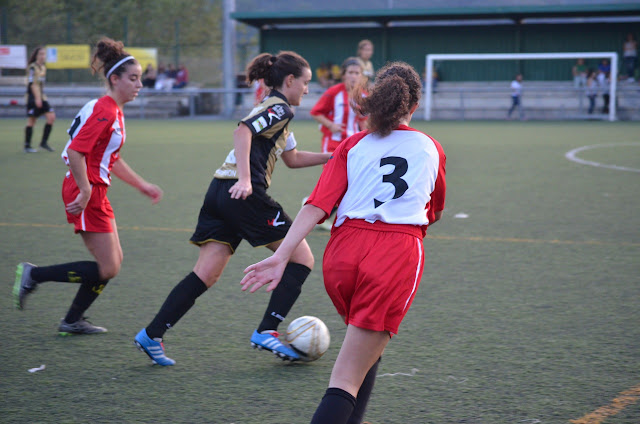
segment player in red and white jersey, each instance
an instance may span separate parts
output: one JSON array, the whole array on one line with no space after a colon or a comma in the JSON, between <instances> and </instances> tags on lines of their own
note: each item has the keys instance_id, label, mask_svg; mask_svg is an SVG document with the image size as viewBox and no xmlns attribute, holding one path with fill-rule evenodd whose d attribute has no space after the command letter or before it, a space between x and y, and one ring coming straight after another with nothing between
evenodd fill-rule
<instances>
[{"instance_id":1,"label":"player in red and white jersey","mask_svg":"<svg viewBox=\"0 0 640 424\"><path fill-rule=\"evenodd\" d=\"M80 283L79 290L59 328L61 334L90 334L106 332L105 328L96 326L88 322L83 315L102 291L110 279L116 276L119 272L123 256L113 210L106 195L111 182L112 173L150 198L154 204L161 200L163 193L159 187L146 181L131 169L119 154L126 137L122 109L125 104L135 99L141 87L141 66L135 58L124 51L122 42L104 38L98 42L92 61L93 72L102 69L107 82L107 94L102 98L88 102L77 115L68 131L70 138L61 156L69 168L63 183L62 194L68 222L74 224L76 234L80 233L86 247L94 257L96 261L80 261L40 267L25 262L18 265L14 290L16 306L22 310L26 296L33 292L39 284L48 281Z\"/></svg>"},{"instance_id":2,"label":"player in red and white jersey","mask_svg":"<svg viewBox=\"0 0 640 424\"><path fill-rule=\"evenodd\" d=\"M266 284L268 292L278 286L285 265L292 251L319 221L326 219L335 204L339 204L337 217L323 259L323 271L326 289L336 308L347 324L346 335L332 372L328 388L312 419L311 424L330 423L334 424L361 423L374 383L381 354L410 307L421 279L424 263L423 238L429 225L440 219L444 208L446 189L445 172L446 158L440 144L432 138L409 127L409 122L419 103L422 87L418 74L407 63L398 62L387 65L379 71L375 84L369 96L358 101L362 111L369 116L370 130L347 139L334 151L309 199L294 221L289 232L273 256L246 269L241 289L254 292Z\"/></svg>"},{"instance_id":3,"label":"player in red and white jersey","mask_svg":"<svg viewBox=\"0 0 640 424\"><path fill-rule=\"evenodd\" d=\"M342 82L327 89L312 109L310 113L315 120L320 123L322 135L321 148L322 153L333 152L342 141L365 128L366 118L353 109L353 94L357 86L362 80L362 62L354 57L346 59L342 65Z\"/></svg>"}]
</instances>

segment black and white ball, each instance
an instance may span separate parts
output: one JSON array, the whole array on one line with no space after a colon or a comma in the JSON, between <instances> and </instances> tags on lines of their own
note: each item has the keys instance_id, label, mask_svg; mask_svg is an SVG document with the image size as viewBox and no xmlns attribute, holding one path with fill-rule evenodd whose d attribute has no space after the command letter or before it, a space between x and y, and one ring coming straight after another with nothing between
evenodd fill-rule
<instances>
[{"instance_id":1,"label":"black and white ball","mask_svg":"<svg viewBox=\"0 0 640 424\"><path fill-rule=\"evenodd\" d=\"M301 356L301 360L309 362L319 359L328 349L330 342L330 336L328 328L319 318L311 316L302 316L291 322L288 327L285 340L290 346L295 351Z\"/></svg>"}]
</instances>

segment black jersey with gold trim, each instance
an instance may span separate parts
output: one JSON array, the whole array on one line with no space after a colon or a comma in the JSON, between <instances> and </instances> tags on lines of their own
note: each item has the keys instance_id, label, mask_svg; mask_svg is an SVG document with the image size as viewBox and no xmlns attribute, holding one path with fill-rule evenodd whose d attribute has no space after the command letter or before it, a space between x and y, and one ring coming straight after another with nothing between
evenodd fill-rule
<instances>
[{"instance_id":1,"label":"black jersey with gold trim","mask_svg":"<svg viewBox=\"0 0 640 424\"><path fill-rule=\"evenodd\" d=\"M269 187L273 170L277 159L286 148L289 135L288 125L294 115L284 95L274 89L269 96L258 105L244 118L239 123L247 126L252 133L252 138L250 155L251 184ZM237 179L237 164L234 150L232 150L221 167L215 171L214 178L223 179Z\"/></svg>"},{"instance_id":2,"label":"black jersey with gold trim","mask_svg":"<svg viewBox=\"0 0 640 424\"><path fill-rule=\"evenodd\" d=\"M42 100L48 100L44 92L44 86L46 79L46 67L35 62L28 65L28 67L26 71L27 75L27 89L26 96L33 96L33 92L31 90L32 86L35 86L35 89L39 91Z\"/></svg>"}]
</instances>

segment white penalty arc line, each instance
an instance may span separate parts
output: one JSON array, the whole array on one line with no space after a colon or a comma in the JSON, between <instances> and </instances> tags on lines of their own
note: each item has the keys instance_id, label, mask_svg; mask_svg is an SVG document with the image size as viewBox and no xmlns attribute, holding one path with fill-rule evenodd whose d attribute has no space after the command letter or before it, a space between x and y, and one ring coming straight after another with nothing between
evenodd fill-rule
<instances>
[{"instance_id":1,"label":"white penalty arc line","mask_svg":"<svg viewBox=\"0 0 640 424\"><path fill-rule=\"evenodd\" d=\"M580 164L623 171L634 172L640 173L640 169L620 166L616 165L612 165L604 164L597 162L584 160L577 157L577 153L587 150L597 148L609 147L616 146L635 146L640 147L640 143L613 143L611 144L603 144L579 147L570 151L565 154L565 157L569 160Z\"/></svg>"}]
</instances>

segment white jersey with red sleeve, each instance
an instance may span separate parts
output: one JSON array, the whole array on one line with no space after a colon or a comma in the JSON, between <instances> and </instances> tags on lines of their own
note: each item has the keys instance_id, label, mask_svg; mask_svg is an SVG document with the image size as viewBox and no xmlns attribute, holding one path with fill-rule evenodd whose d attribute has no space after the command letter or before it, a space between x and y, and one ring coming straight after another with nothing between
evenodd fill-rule
<instances>
[{"instance_id":1,"label":"white jersey with red sleeve","mask_svg":"<svg viewBox=\"0 0 640 424\"><path fill-rule=\"evenodd\" d=\"M360 120L357 114L352 107L346 87L344 83L342 83L329 87L314 106L310 112L311 115L322 115L336 124L343 126L343 131L334 133L324 126L321 126L321 130L324 135L330 137L334 141L339 142L351 136L360 131Z\"/></svg>"},{"instance_id":2,"label":"white jersey with red sleeve","mask_svg":"<svg viewBox=\"0 0 640 424\"><path fill-rule=\"evenodd\" d=\"M425 134L407 126L402 125L387 136L382 138L374 133L362 132L342 142L324 168L321 176L307 202L324 210L328 216L334 206L339 203L335 225L339 226L347 219L358 219L373 223L379 221L390 224L403 224L423 226L434 220L434 213L444 209L446 188L445 173L446 157L441 146L436 140Z\"/></svg>"},{"instance_id":3,"label":"white jersey with red sleeve","mask_svg":"<svg viewBox=\"0 0 640 424\"><path fill-rule=\"evenodd\" d=\"M61 155L62 159L69 165L67 150L71 149L84 154L89 182L93 184L99 184L110 185L111 181L110 173L113 165L119 158L119 152L126 139L124 120L124 115L114 100L109 96L104 96L99 99L93 100L84 105L77 115L68 131L70 138Z\"/></svg>"}]
</instances>

